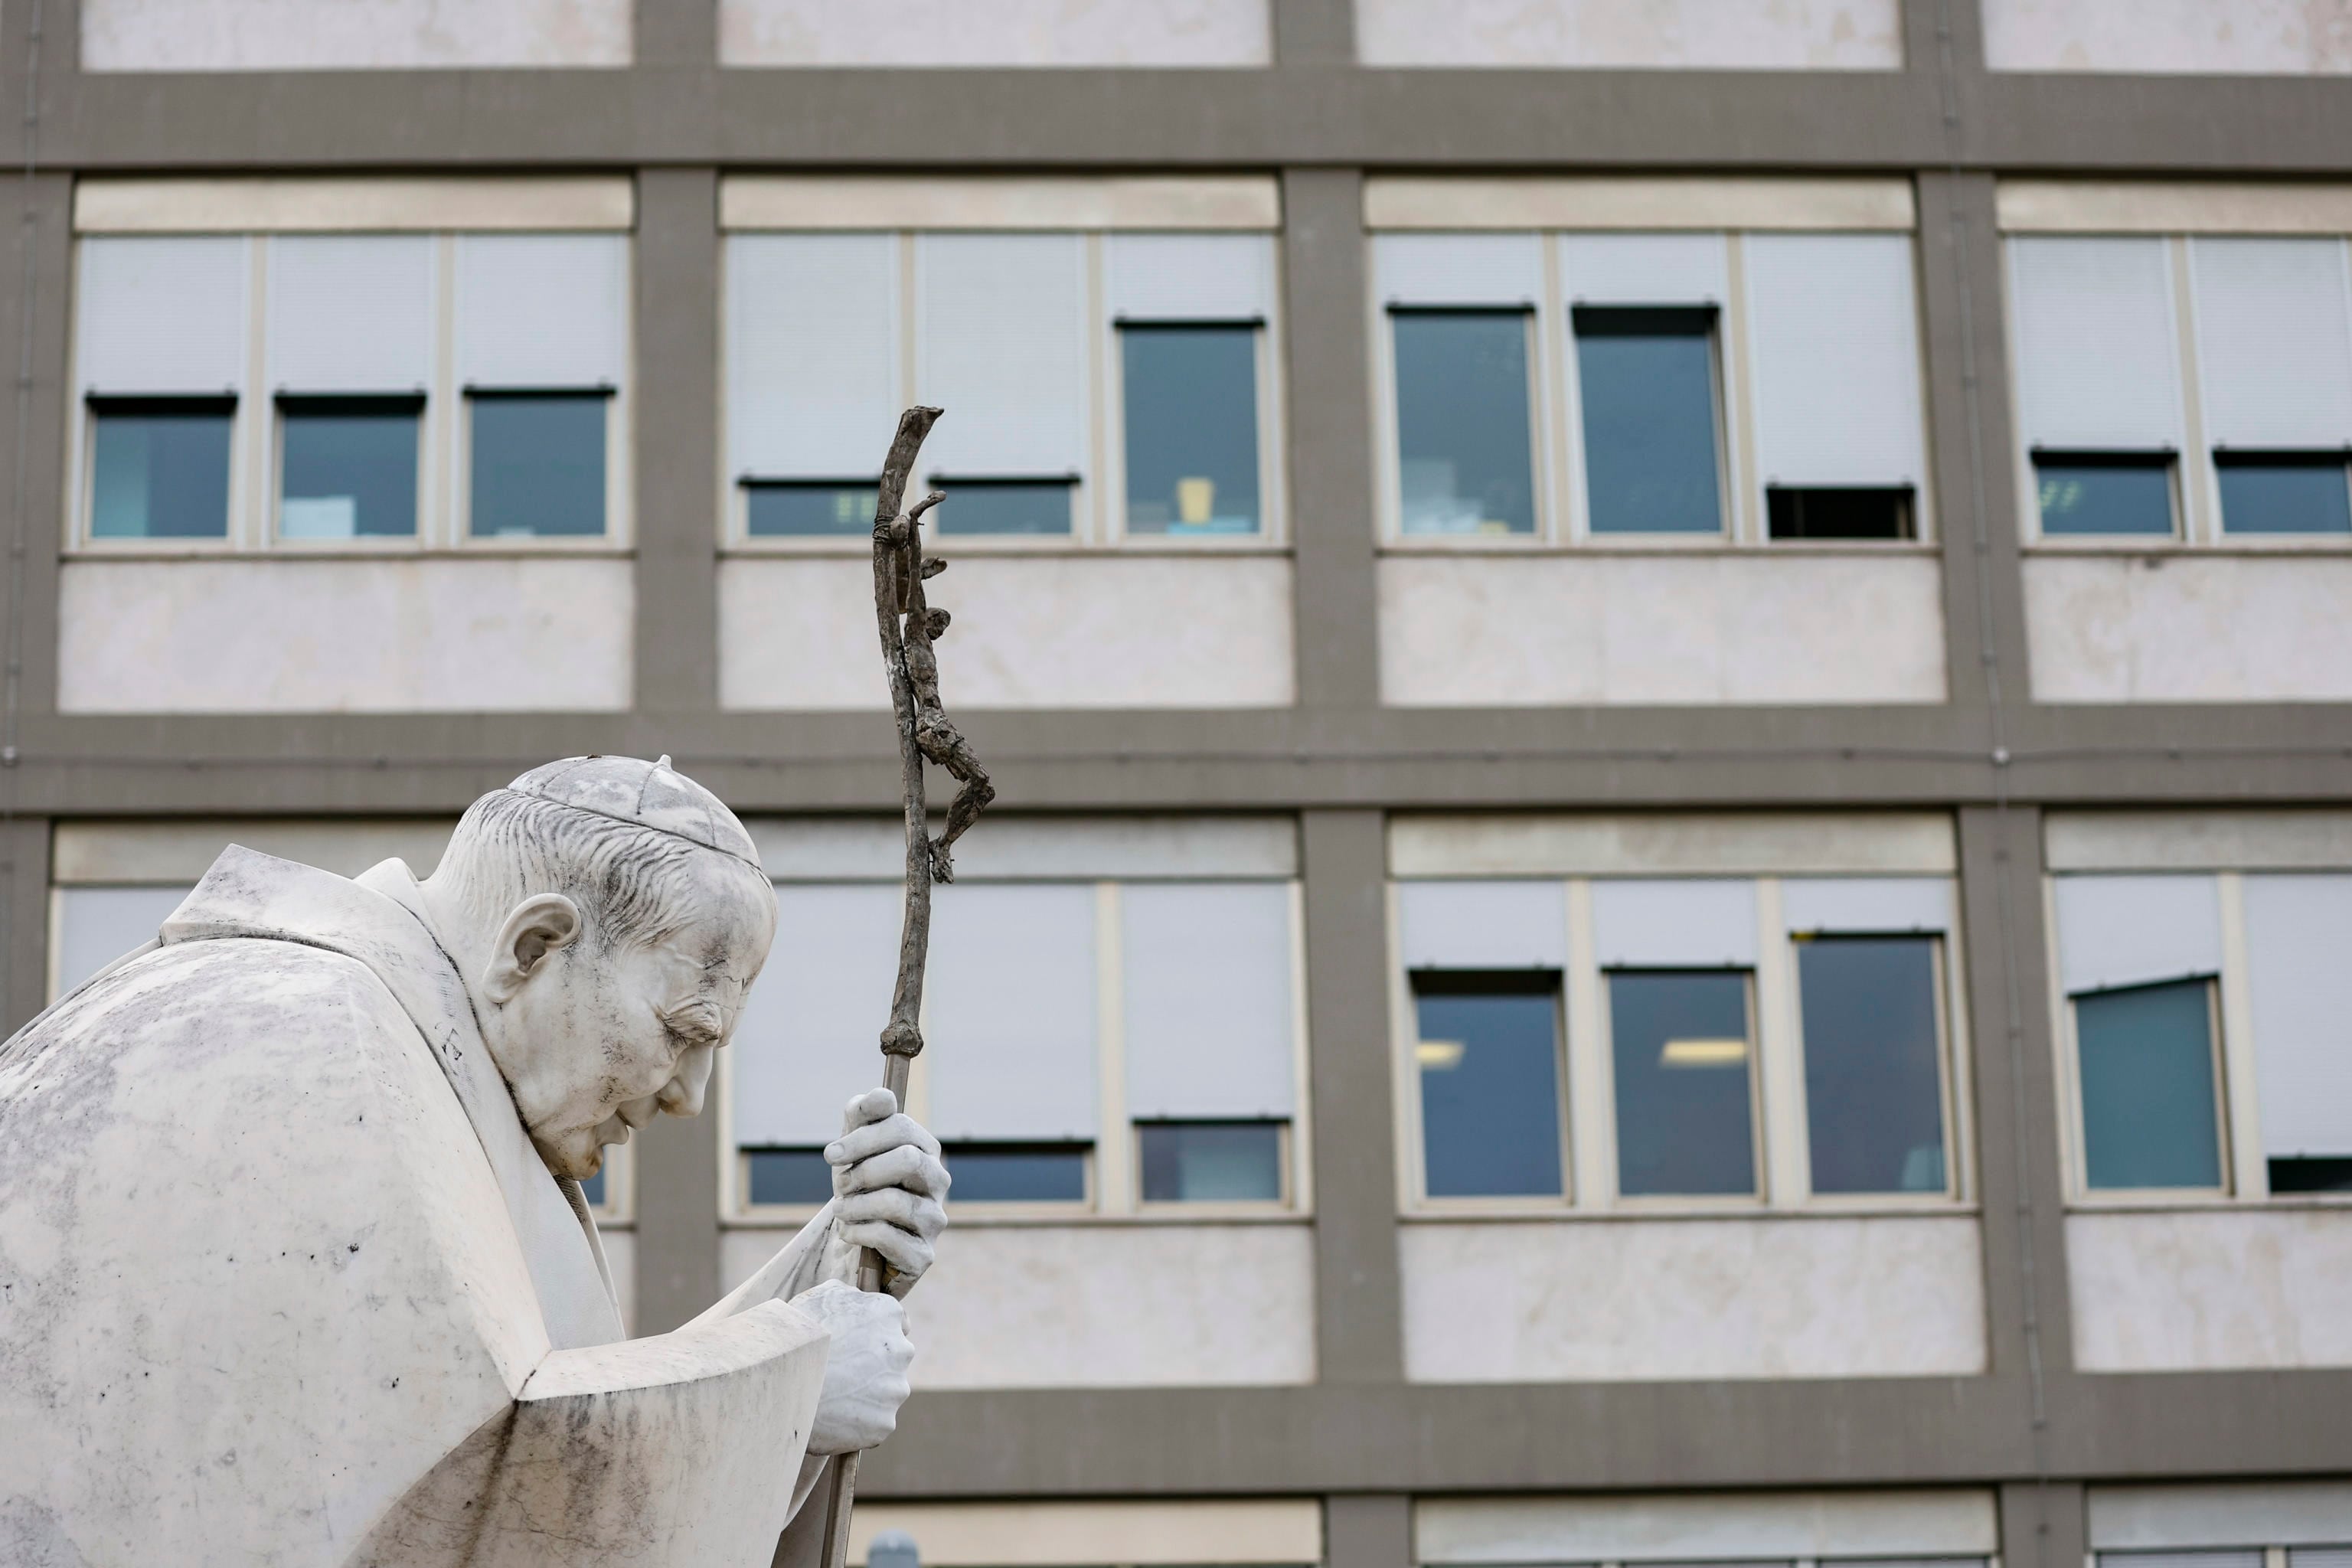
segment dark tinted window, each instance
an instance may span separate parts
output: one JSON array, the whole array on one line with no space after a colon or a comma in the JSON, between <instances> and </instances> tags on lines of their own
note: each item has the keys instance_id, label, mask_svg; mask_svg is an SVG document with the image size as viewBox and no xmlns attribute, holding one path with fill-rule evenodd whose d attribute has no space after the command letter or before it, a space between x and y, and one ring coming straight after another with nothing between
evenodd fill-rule
<instances>
[{"instance_id":1,"label":"dark tinted window","mask_svg":"<svg viewBox=\"0 0 2352 1568\"><path fill-rule=\"evenodd\" d=\"M1557 981L1526 977L1433 974L1416 977L1419 1035L1415 1051L1420 1090L1425 1187L1430 1196L1546 1195L1562 1193Z\"/></svg>"},{"instance_id":2,"label":"dark tinted window","mask_svg":"<svg viewBox=\"0 0 2352 1568\"><path fill-rule=\"evenodd\" d=\"M1138 1123L1141 1172L1141 1195L1146 1202L1204 1202L1278 1201L1282 1195L1280 1163L1281 1123L1270 1121Z\"/></svg>"},{"instance_id":3,"label":"dark tinted window","mask_svg":"<svg viewBox=\"0 0 2352 1568\"><path fill-rule=\"evenodd\" d=\"M596 536L604 533L607 398L601 393L532 395L476 395L471 400L469 516L471 531L478 537Z\"/></svg>"},{"instance_id":4,"label":"dark tinted window","mask_svg":"<svg viewBox=\"0 0 2352 1568\"><path fill-rule=\"evenodd\" d=\"M833 1195L832 1169L824 1159L821 1147L751 1149L745 1151L749 1173L749 1201L754 1204L815 1205L828 1202Z\"/></svg>"},{"instance_id":5,"label":"dark tinted window","mask_svg":"<svg viewBox=\"0 0 2352 1568\"><path fill-rule=\"evenodd\" d=\"M1526 310L1399 310L1392 312L1397 409L1402 531L1408 534L1532 533L1535 529L1528 315Z\"/></svg>"},{"instance_id":6,"label":"dark tinted window","mask_svg":"<svg viewBox=\"0 0 2352 1568\"><path fill-rule=\"evenodd\" d=\"M1723 530L1717 464L1717 424L1712 309L1580 309L1573 313L1584 441L1584 460L1591 529L1593 532L1713 533Z\"/></svg>"},{"instance_id":7,"label":"dark tinted window","mask_svg":"<svg viewBox=\"0 0 2352 1568\"><path fill-rule=\"evenodd\" d=\"M92 399L89 405L92 447L90 532L95 538L226 538L235 399L223 398Z\"/></svg>"},{"instance_id":8,"label":"dark tinted window","mask_svg":"<svg viewBox=\"0 0 2352 1568\"><path fill-rule=\"evenodd\" d=\"M1087 1144L948 1144L942 1153L951 1179L950 1202L1083 1202L1086 1198Z\"/></svg>"},{"instance_id":9,"label":"dark tinted window","mask_svg":"<svg viewBox=\"0 0 2352 1568\"><path fill-rule=\"evenodd\" d=\"M1120 328L1128 531L1136 534L1250 534L1260 531L1255 328L1249 325L1124 325Z\"/></svg>"},{"instance_id":10,"label":"dark tinted window","mask_svg":"<svg viewBox=\"0 0 2352 1568\"><path fill-rule=\"evenodd\" d=\"M2087 1182L2093 1188L2212 1188L2221 1185L2210 981L2191 980L2080 994L2074 1001L2078 1046Z\"/></svg>"},{"instance_id":11,"label":"dark tinted window","mask_svg":"<svg viewBox=\"0 0 2352 1568\"><path fill-rule=\"evenodd\" d=\"M1891 937L1815 937L1797 944L1812 1190L1818 1193L1939 1193L1947 1190L1934 939Z\"/></svg>"},{"instance_id":12,"label":"dark tinted window","mask_svg":"<svg viewBox=\"0 0 2352 1568\"><path fill-rule=\"evenodd\" d=\"M2084 454L2036 453L2034 466L2042 532L2053 536L2141 535L2169 536L2175 531L2172 490L2172 458L2167 454Z\"/></svg>"},{"instance_id":13,"label":"dark tinted window","mask_svg":"<svg viewBox=\"0 0 2352 1568\"><path fill-rule=\"evenodd\" d=\"M822 537L870 538L879 493L877 481L747 481L747 532L753 537Z\"/></svg>"},{"instance_id":14,"label":"dark tinted window","mask_svg":"<svg viewBox=\"0 0 2352 1568\"><path fill-rule=\"evenodd\" d=\"M1627 1195L1743 1194L1757 1191L1752 1115L1752 1052L1746 973L1619 971L1607 975L1613 1052L1620 1192Z\"/></svg>"},{"instance_id":15,"label":"dark tinted window","mask_svg":"<svg viewBox=\"0 0 2352 1568\"><path fill-rule=\"evenodd\" d=\"M2296 454L2215 454L2223 531L2232 533L2352 534L2352 486L2348 486L2346 455L2339 453Z\"/></svg>"},{"instance_id":16,"label":"dark tinted window","mask_svg":"<svg viewBox=\"0 0 2352 1568\"><path fill-rule=\"evenodd\" d=\"M968 535L1066 535L1072 531L1072 482L1066 479L953 479L934 476L931 484L949 498L928 516L939 533ZM870 510L866 528L870 534Z\"/></svg>"},{"instance_id":17,"label":"dark tinted window","mask_svg":"<svg viewBox=\"0 0 2352 1568\"><path fill-rule=\"evenodd\" d=\"M279 537L289 539L338 539L414 536L416 531L420 398L282 398Z\"/></svg>"}]
</instances>

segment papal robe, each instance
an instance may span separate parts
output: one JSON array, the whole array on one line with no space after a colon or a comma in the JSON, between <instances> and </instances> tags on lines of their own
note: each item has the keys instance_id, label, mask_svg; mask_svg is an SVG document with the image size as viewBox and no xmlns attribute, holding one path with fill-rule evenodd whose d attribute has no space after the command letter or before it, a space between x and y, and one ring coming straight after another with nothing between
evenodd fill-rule
<instances>
[{"instance_id":1,"label":"papal robe","mask_svg":"<svg viewBox=\"0 0 2352 1568\"><path fill-rule=\"evenodd\" d=\"M576 1185L544 1167L485 1046L458 970L429 932L407 868L393 860L353 880L232 847L146 948L117 963L0 1046L0 1561L12 1564L764 1563L819 1467L803 1460L827 1354L825 1331L784 1299L816 1282L827 1215L711 1313L672 1333L626 1340L596 1230Z\"/></svg>"}]
</instances>

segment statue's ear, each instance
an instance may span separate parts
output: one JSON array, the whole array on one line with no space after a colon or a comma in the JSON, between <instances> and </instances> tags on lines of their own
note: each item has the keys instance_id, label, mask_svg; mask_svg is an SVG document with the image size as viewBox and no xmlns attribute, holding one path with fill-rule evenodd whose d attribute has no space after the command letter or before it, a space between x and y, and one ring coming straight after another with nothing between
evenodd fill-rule
<instances>
[{"instance_id":1,"label":"statue's ear","mask_svg":"<svg viewBox=\"0 0 2352 1568\"><path fill-rule=\"evenodd\" d=\"M545 893L526 898L510 911L500 926L485 972L484 985L491 1001L502 1004L511 999L536 972L546 956L575 941L583 922L575 904L562 894Z\"/></svg>"}]
</instances>

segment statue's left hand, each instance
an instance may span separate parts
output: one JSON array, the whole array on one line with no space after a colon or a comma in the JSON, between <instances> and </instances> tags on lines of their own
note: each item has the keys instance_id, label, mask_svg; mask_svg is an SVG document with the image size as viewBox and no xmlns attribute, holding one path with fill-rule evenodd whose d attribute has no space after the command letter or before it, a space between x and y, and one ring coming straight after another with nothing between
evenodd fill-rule
<instances>
[{"instance_id":1,"label":"statue's left hand","mask_svg":"<svg viewBox=\"0 0 2352 1568\"><path fill-rule=\"evenodd\" d=\"M824 1150L824 1158L834 1168L837 1237L848 1246L874 1248L887 1262L886 1289L902 1299L932 1264L935 1240L947 1224L943 1204L950 1184L936 1138L898 1109L896 1099L887 1089L875 1089L851 1100L845 1109L844 1134Z\"/></svg>"}]
</instances>

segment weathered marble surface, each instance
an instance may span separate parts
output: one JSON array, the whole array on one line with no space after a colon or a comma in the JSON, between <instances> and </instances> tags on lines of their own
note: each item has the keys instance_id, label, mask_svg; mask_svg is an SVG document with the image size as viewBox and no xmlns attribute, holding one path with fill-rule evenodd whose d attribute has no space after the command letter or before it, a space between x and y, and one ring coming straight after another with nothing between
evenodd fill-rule
<instances>
[{"instance_id":1,"label":"weathered marble surface","mask_svg":"<svg viewBox=\"0 0 2352 1568\"><path fill-rule=\"evenodd\" d=\"M2089 1372L2155 1372L2352 1365L2352 1317L2343 1307L2352 1296L2352 1211L2325 1206L2267 1209L2235 1205L2206 1210L2079 1212L2066 1216L2065 1234L2076 1364Z\"/></svg>"},{"instance_id":2,"label":"weathered marble surface","mask_svg":"<svg viewBox=\"0 0 2352 1568\"><path fill-rule=\"evenodd\" d=\"M2315 552L2223 554L2168 551L2036 555L2023 563L2032 695L2042 702L2220 702L2247 700L2345 700L2352 698L2352 619L2343 609L2352 599L2352 558Z\"/></svg>"},{"instance_id":3,"label":"weathered marble surface","mask_svg":"<svg viewBox=\"0 0 2352 1568\"><path fill-rule=\"evenodd\" d=\"M720 60L728 66L1013 67L1246 67L1269 65L1272 43L1267 0L992 0L982 6L965 0L719 0Z\"/></svg>"},{"instance_id":4,"label":"weathered marble surface","mask_svg":"<svg viewBox=\"0 0 2352 1568\"><path fill-rule=\"evenodd\" d=\"M1983 18L1987 63L1993 70L2214 74L2336 75L2352 72L2352 4L2345 0L2234 0L2223 5L2210 0L1985 0Z\"/></svg>"},{"instance_id":5,"label":"weathered marble surface","mask_svg":"<svg viewBox=\"0 0 2352 1568\"><path fill-rule=\"evenodd\" d=\"M1483 66L1506 67L1895 70L1904 63L1896 0L1356 0L1359 56L1366 65L1408 67Z\"/></svg>"},{"instance_id":6,"label":"weathered marble surface","mask_svg":"<svg viewBox=\"0 0 2352 1568\"><path fill-rule=\"evenodd\" d=\"M85 0L81 7L81 68L98 71L167 70L194 71L483 67L614 67L630 63L633 9L626 0L370 0L362 3L321 4L320 0Z\"/></svg>"}]
</instances>

